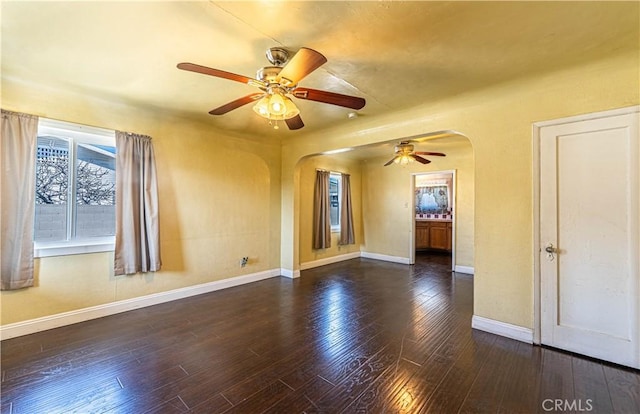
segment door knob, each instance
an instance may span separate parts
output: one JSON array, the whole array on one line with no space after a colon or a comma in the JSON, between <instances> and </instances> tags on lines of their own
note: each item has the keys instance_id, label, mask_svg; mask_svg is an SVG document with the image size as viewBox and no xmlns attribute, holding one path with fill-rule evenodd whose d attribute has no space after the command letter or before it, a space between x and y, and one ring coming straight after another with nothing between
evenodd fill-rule
<instances>
[{"instance_id":1,"label":"door knob","mask_svg":"<svg viewBox=\"0 0 640 414\"><path fill-rule=\"evenodd\" d=\"M557 251L557 248L554 247L552 243L548 243L545 247L545 249L544 249L547 254L547 258L551 261L553 261L555 257L554 255Z\"/></svg>"}]
</instances>

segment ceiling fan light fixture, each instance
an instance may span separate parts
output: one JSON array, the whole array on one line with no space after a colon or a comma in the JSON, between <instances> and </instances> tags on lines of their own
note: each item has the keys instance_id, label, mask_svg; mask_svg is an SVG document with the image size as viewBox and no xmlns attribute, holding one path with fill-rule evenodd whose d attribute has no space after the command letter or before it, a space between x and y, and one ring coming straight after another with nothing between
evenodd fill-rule
<instances>
[{"instance_id":1,"label":"ceiling fan light fixture","mask_svg":"<svg viewBox=\"0 0 640 414\"><path fill-rule=\"evenodd\" d=\"M415 161L414 158L409 155L405 154L398 156L394 161L394 163L402 165L405 165L411 163Z\"/></svg>"},{"instance_id":2,"label":"ceiling fan light fixture","mask_svg":"<svg viewBox=\"0 0 640 414\"><path fill-rule=\"evenodd\" d=\"M404 165L415 162L419 162L421 164L428 164L432 162L428 159L422 157L425 155L432 156L440 156L442 157L447 156L443 153L437 152L422 152L424 151L416 152L414 150L414 145L409 142L411 141L403 141L394 147L394 158L393 158L383 165L388 166L393 164Z\"/></svg>"},{"instance_id":3,"label":"ceiling fan light fixture","mask_svg":"<svg viewBox=\"0 0 640 414\"><path fill-rule=\"evenodd\" d=\"M294 103L287 97L280 93L276 92L261 99L254 105L253 110L259 115L270 120L284 120L292 118L298 115L300 112Z\"/></svg>"}]
</instances>

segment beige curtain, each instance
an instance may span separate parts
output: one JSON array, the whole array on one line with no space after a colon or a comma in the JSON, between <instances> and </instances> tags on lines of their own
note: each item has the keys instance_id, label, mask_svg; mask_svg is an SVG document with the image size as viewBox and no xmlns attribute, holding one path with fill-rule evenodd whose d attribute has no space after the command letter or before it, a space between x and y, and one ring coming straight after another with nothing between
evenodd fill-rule
<instances>
[{"instance_id":1,"label":"beige curtain","mask_svg":"<svg viewBox=\"0 0 640 414\"><path fill-rule=\"evenodd\" d=\"M0 158L1 216L1 244L0 248L1 276L1 290L8 290L18 289L33 286L33 277L34 273L33 260L34 251L33 244L33 232L35 204L35 166L37 139L38 117L30 115L11 112L2 110L1 113Z\"/></svg>"},{"instance_id":2,"label":"beige curtain","mask_svg":"<svg viewBox=\"0 0 640 414\"><path fill-rule=\"evenodd\" d=\"M155 160L151 138L146 136L116 131L116 230L114 270L116 275L152 272L159 271L161 267L157 183Z\"/></svg>"},{"instance_id":3,"label":"beige curtain","mask_svg":"<svg viewBox=\"0 0 640 414\"><path fill-rule=\"evenodd\" d=\"M331 246L331 233L330 214L329 191L329 171L316 170L316 179L314 193L313 234L313 249L323 249Z\"/></svg>"},{"instance_id":4,"label":"beige curtain","mask_svg":"<svg viewBox=\"0 0 640 414\"><path fill-rule=\"evenodd\" d=\"M339 245L355 244L353 220L353 212L351 194L350 175L342 173L341 176L341 195L340 218L340 232Z\"/></svg>"}]
</instances>

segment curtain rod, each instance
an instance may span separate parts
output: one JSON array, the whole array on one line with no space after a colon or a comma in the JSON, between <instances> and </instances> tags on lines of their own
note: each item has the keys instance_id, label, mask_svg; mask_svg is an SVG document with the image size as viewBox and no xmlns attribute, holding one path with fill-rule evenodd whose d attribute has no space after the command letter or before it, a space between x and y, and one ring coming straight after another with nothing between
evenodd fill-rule
<instances>
[{"instance_id":1,"label":"curtain rod","mask_svg":"<svg viewBox=\"0 0 640 414\"><path fill-rule=\"evenodd\" d=\"M316 168L316 171L319 172L327 172L337 174L351 175L350 174L338 171L326 170L327 169Z\"/></svg>"}]
</instances>

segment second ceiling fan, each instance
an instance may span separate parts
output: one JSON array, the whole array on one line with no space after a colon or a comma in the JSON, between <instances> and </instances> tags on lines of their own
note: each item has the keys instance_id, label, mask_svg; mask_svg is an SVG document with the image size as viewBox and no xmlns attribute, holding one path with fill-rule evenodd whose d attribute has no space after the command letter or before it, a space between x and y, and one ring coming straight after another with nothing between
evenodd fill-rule
<instances>
[{"instance_id":1,"label":"second ceiling fan","mask_svg":"<svg viewBox=\"0 0 640 414\"><path fill-rule=\"evenodd\" d=\"M422 157L422 155L433 156L439 156L443 157L447 156L443 153L435 152L430 152L414 151L414 145L409 142L411 141L402 141L394 147L395 154L394 158L393 158L383 165L386 166L390 165L394 163L403 165L413 161L417 161L422 164L427 164L432 161Z\"/></svg>"},{"instance_id":2,"label":"second ceiling fan","mask_svg":"<svg viewBox=\"0 0 640 414\"><path fill-rule=\"evenodd\" d=\"M192 63L180 63L176 66L181 69L248 84L259 88L261 92L253 93L230 102L210 111L211 115L222 115L247 104L257 101L253 108L258 115L273 121L284 120L290 130L294 130L302 128L304 124L300 116L299 110L291 100L290 96L300 99L326 103L353 109L360 109L364 107L366 102L363 98L340 94L332 92L302 87L298 87L298 82L325 63L327 59L320 53L314 50L302 47L289 61L289 52L285 49L276 47L268 50L266 56L273 66L267 66L258 70L255 79L225 71L211 68Z\"/></svg>"}]
</instances>

